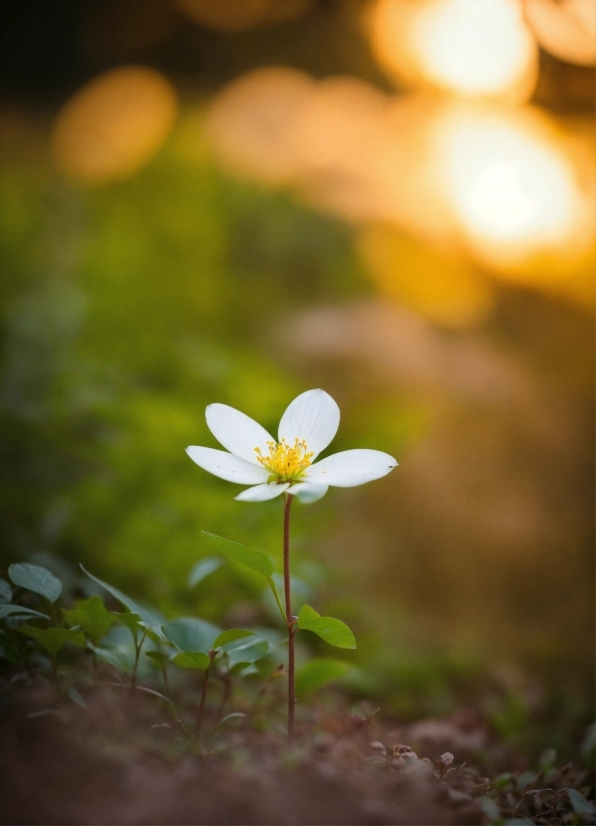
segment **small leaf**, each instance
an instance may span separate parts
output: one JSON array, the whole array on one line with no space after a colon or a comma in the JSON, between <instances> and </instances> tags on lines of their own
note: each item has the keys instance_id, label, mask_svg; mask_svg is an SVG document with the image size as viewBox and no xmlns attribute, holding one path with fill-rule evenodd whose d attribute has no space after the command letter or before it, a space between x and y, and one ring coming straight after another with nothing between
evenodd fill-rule
<instances>
[{"instance_id":1,"label":"small leaf","mask_svg":"<svg viewBox=\"0 0 596 826\"><path fill-rule=\"evenodd\" d=\"M247 716L245 713L237 712L231 712L220 720L211 733L207 742L210 743L219 729L227 722L233 719L238 718L244 718Z\"/></svg>"},{"instance_id":2,"label":"small leaf","mask_svg":"<svg viewBox=\"0 0 596 826\"><path fill-rule=\"evenodd\" d=\"M89 599L76 602L75 607L69 610L63 611L64 618L70 626L80 626L87 635L93 644L97 645L102 637L106 634L116 620L116 616L107 610L101 598L97 595L93 595Z\"/></svg>"},{"instance_id":3,"label":"small leaf","mask_svg":"<svg viewBox=\"0 0 596 826\"><path fill-rule=\"evenodd\" d=\"M258 642L236 648L227 651L230 663L244 662L245 663L253 663L263 658L269 654L269 643L265 641Z\"/></svg>"},{"instance_id":4,"label":"small leaf","mask_svg":"<svg viewBox=\"0 0 596 826\"><path fill-rule=\"evenodd\" d=\"M143 629L141 618L139 615L131 611L125 611L125 612L113 614L114 618L123 624L130 630L134 640L135 646L138 642L139 630Z\"/></svg>"},{"instance_id":5,"label":"small leaf","mask_svg":"<svg viewBox=\"0 0 596 826\"><path fill-rule=\"evenodd\" d=\"M252 664L248 662L238 662L231 667L228 671L229 676L235 676L239 674L246 668Z\"/></svg>"},{"instance_id":6,"label":"small leaf","mask_svg":"<svg viewBox=\"0 0 596 826\"><path fill-rule=\"evenodd\" d=\"M311 620L320 618L320 614L314 610L311 606L306 604L301 607L298 616L298 624L300 628L306 628L306 625L310 619Z\"/></svg>"},{"instance_id":7,"label":"small leaf","mask_svg":"<svg viewBox=\"0 0 596 826\"><path fill-rule=\"evenodd\" d=\"M596 806L585 798L585 797L582 793L575 789L569 788L567 792L569 799L574 810L577 814L586 815L590 815L596 813Z\"/></svg>"},{"instance_id":8,"label":"small leaf","mask_svg":"<svg viewBox=\"0 0 596 826\"><path fill-rule=\"evenodd\" d=\"M304 605L300 610L298 617L298 625L301 630L308 630L316 634L327 642L327 643L336 647L355 649L356 645L355 639L353 634L347 625L340 620L329 617L322 617L308 605Z\"/></svg>"},{"instance_id":9,"label":"small leaf","mask_svg":"<svg viewBox=\"0 0 596 826\"><path fill-rule=\"evenodd\" d=\"M88 706L84 699L77 689L73 687L70 687L67 689L67 693L74 702L83 708L88 709Z\"/></svg>"},{"instance_id":10,"label":"small leaf","mask_svg":"<svg viewBox=\"0 0 596 826\"><path fill-rule=\"evenodd\" d=\"M224 723L231 719L236 718L246 717L247 715L245 713L237 712L232 712L227 715L221 719L222 720L218 723L218 727L222 725Z\"/></svg>"},{"instance_id":11,"label":"small leaf","mask_svg":"<svg viewBox=\"0 0 596 826\"><path fill-rule=\"evenodd\" d=\"M188 741L188 737L182 732L180 732L168 723L164 723L151 725L150 730L161 728L165 728L170 730L177 735L182 738Z\"/></svg>"},{"instance_id":12,"label":"small leaf","mask_svg":"<svg viewBox=\"0 0 596 826\"><path fill-rule=\"evenodd\" d=\"M203 533L219 550L228 559L241 564L266 577L270 577L274 569L273 564L268 555L261 551L251 549L239 543L232 541L211 533L203 531Z\"/></svg>"},{"instance_id":13,"label":"small leaf","mask_svg":"<svg viewBox=\"0 0 596 826\"><path fill-rule=\"evenodd\" d=\"M12 589L9 583L4 580L5 579L0 578L0 602L10 602L12 598Z\"/></svg>"},{"instance_id":14,"label":"small leaf","mask_svg":"<svg viewBox=\"0 0 596 826\"><path fill-rule=\"evenodd\" d=\"M485 796L476 799L477 802L491 821L499 820L501 816L500 808L494 800Z\"/></svg>"},{"instance_id":15,"label":"small leaf","mask_svg":"<svg viewBox=\"0 0 596 826\"><path fill-rule=\"evenodd\" d=\"M12 664L20 664L23 660L16 648L12 645L12 641L9 641L7 637L3 636L2 638L2 645L0 645L0 658L5 659Z\"/></svg>"},{"instance_id":16,"label":"small leaf","mask_svg":"<svg viewBox=\"0 0 596 826\"><path fill-rule=\"evenodd\" d=\"M311 660L301 667L296 674L296 693L303 697L310 693L331 682L339 679L346 675L350 668L348 663L336 659L316 658Z\"/></svg>"},{"instance_id":17,"label":"small leaf","mask_svg":"<svg viewBox=\"0 0 596 826\"><path fill-rule=\"evenodd\" d=\"M74 629L70 629L54 627L46 629L42 629L31 626L23 626L17 630L21 633L30 636L42 645L51 656L55 655L59 649L69 642L81 647L85 647L85 638L81 631Z\"/></svg>"},{"instance_id":18,"label":"small leaf","mask_svg":"<svg viewBox=\"0 0 596 826\"><path fill-rule=\"evenodd\" d=\"M194 565L191 570L187 582L187 587L191 589L195 588L198 584L222 566L223 562L219 557L209 556L203 558Z\"/></svg>"},{"instance_id":19,"label":"small leaf","mask_svg":"<svg viewBox=\"0 0 596 826\"><path fill-rule=\"evenodd\" d=\"M8 569L9 576L13 583L18 586L38 594L46 598L53 603L56 601L62 592L62 583L46 568L28 563L16 563L10 565Z\"/></svg>"},{"instance_id":20,"label":"small leaf","mask_svg":"<svg viewBox=\"0 0 596 826\"><path fill-rule=\"evenodd\" d=\"M133 600L121 591L88 572L81 563L80 567L87 576L106 590L131 613L137 614L140 618L144 625L151 627L158 631L159 627L163 622L164 618L161 613L151 608L147 608Z\"/></svg>"},{"instance_id":21,"label":"small leaf","mask_svg":"<svg viewBox=\"0 0 596 826\"><path fill-rule=\"evenodd\" d=\"M199 669L204 670L208 668L211 661L208 655L202 652L184 652L176 655L172 658L172 662L180 667L188 669Z\"/></svg>"},{"instance_id":22,"label":"small leaf","mask_svg":"<svg viewBox=\"0 0 596 826\"><path fill-rule=\"evenodd\" d=\"M148 651L144 653L152 660L161 668L165 668L170 661L168 657L164 653L157 651Z\"/></svg>"},{"instance_id":23,"label":"small leaf","mask_svg":"<svg viewBox=\"0 0 596 826\"><path fill-rule=\"evenodd\" d=\"M101 660L111 665L121 672L126 675L131 675L134 662L134 651L131 645L130 649L120 646L108 646L98 647L89 642L89 647L96 655Z\"/></svg>"},{"instance_id":24,"label":"small leaf","mask_svg":"<svg viewBox=\"0 0 596 826\"><path fill-rule=\"evenodd\" d=\"M284 624L287 624L287 620L285 611L281 603L278 592L277 588L276 583L273 577L269 576L267 579L268 584L271 590L276 604L281 614Z\"/></svg>"},{"instance_id":25,"label":"small leaf","mask_svg":"<svg viewBox=\"0 0 596 826\"><path fill-rule=\"evenodd\" d=\"M547 772L554 767L557 759L557 753L555 749L551 747L543 750L539 758L539 765L543 772Z\"/></svg>"},{"instance_id":26,"label":"small leaf","mask_svg":"<svg viewBox=\"0 0 596 826\"><path fill-rule=\"evenodd\" d=\"M162 625L162 631L167 640L182 652L192 652L201 651L206 653L213 648L213 643L221 632L220 628L206 621L196 618L181 618Z\"/></svg>"},{"instance_id":27,"label":"small leaf","mask_svg":"<svg viewBox=\"0 0 596 826\"><path fill-rule=\"evenodd\" d=\"M228 644L247 637L254 636L254 631L239 629L230 629L223 632L213 641L212 648L215 649L220 648Z\"/></svg>"},{"instance_id":28,"label":"small leaf","mask_svg":"<svg viewBox=\"0 0 596 826\"><path fill-rule=\"evenodd\" d=\"M537 773L529 771L525 771L527 772L523 772L516 777L516 783L518 791L522 791L529 786L535 784L538 777Z\"/></svg>"},{"instance_id":29,"label":"small leaf","mask_svg":"<svg viewBox=\"0 0 596 826\"><path fill-rule=\"evenodd\" d=\"M511 772L507 772L499 775L492 781L492 785L499 789L503 789L507 787L511 783L513 776Z\"/></svg>"},{"instance_id":30,"label":"small leaf","mask_svg":"<svg viewBox=\"0 0 596 826\"><path fill-rule=\"evenodd\" d=\"M32 616L32 615L46 619L50 619L47 615L20 605L12 604L0 604L0 620L1 620L10 615L22 615L23 618ZM18 619L20 617L14 617Z\"/></svg>"}]
</instances>

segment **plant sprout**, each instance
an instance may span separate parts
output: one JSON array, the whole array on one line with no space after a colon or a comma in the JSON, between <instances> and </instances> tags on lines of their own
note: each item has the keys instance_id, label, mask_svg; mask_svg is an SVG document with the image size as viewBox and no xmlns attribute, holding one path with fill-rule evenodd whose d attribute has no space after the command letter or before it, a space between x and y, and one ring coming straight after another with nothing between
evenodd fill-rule
<instances>
[{"instance_id":1,"label":"plant sprout","mask_svg":"<svg viewBox=\"0 0 596 826\"><path fill-rule=\"evenodd\" d=\"M265 556L219 537L208 535L228 555L265 575L272 589L286 625L288 636L288 737L294 736L295 684L294 639L299 629L311 630L334 646L349 648L355 647L354 637L345 624L333 618L322 617L306 604L295 617L292 612L290 580L290 513L294 495L304 503L315 502L327 493L329 486L352 487L383 477L397 466L396 459L378 450L354 449L334 454L316 462L316 458L332 441L339 427L340 415L339 407L329 394L318 388L302 393L291 402L280 420L277 441L259 424L243 413L225 404L211 404L206 409L206 421L211 432L228 452L201 446L191 446L186 449L191 459L203 469L227 481L251 486L235 497L238 501L261 502L282 496L284 505L283 542L283 559L285 612L281 606Z\"/></svg>"}]
</instances>

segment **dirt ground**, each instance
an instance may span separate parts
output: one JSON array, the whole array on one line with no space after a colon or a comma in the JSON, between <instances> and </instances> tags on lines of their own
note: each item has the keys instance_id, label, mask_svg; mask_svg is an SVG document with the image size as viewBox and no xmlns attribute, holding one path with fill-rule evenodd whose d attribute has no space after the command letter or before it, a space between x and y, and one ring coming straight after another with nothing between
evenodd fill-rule
<instances>
[{"instance_id":1,"label":"dirt ground","mask_svg":"<svg viewBox=\"0 0 596 826\"><path fill-rule=\"evenodd\" d=\"M150 729L162 720L145 697L95 688L85 695L88 709L64 702L57 706L47 689L17 695L12 709L1 720L3 750L0 756L0 823L11 824L480 824L488 822L470 790L476 781L464 772L440 781L434 765L402 749L403 755L387 761L382 745L391 746L405 733L359 716L319 717L315 729L303 730L292 748L279 731L257 731L243 720L235 720L207 754L183 753L168 729ZM415 735L428 757L435 757L449 745L459 748L454 765L463 760L466 751L482 745L484 732L465 719L459 723L426 721Z\"/></svg>"}]
</instances>

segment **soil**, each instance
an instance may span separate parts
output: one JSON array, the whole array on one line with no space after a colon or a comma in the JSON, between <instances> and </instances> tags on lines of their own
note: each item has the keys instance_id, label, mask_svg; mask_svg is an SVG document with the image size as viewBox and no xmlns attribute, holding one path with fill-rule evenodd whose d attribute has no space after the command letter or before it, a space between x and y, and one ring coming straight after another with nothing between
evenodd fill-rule
<instances>
[{"instance_id":1,"label":"soil","mask_svg":"<svg viewBox=\"0 0 596 826\"><path fill-rule=\"evenodd\" d=\"M480 824L488 822L470 790L476 781L465 773L452 772L451 778L440 780L434 764L419 757L433 758L450 745L459 749L454 766L464 758L464 752L482 745L484 731L469 718L458 721L426 721L416 736L426 754L414 755L403 747L389 760L383 748L409 732L363 717L319 711L314 725L305 726L292 747L278 730L258 730L244 718L230 721L225 734L207 752L192 754L168 728L151 728L167 719L146 696L96 687L85 692L86 710L65 699L59 703L48 686L15 694L14 705L0 723L3 748L0 757L0 823L9 824Z\"/></svg>"}]
</instances>

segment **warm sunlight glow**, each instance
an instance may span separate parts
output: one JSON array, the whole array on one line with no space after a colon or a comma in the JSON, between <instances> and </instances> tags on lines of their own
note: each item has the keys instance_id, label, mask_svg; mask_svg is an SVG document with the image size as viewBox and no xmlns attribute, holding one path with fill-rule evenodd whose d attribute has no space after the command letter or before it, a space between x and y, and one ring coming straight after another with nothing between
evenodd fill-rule
<instances>
[{"instance_id":1,"label":"warm sunlight glow","mask_svg":"<svg viewBox=\"0 0 596 826\"><path fill-rule=\"evenodd\" d=\"M523 19L521 5L515 0L408 0L378 0L370 17L373 47L382 65L402 79L415 84L425 83L464 97L482 96L489 97L513 96L522 99L530 94L536 77L537 51L534 39Z\"/></svg>"},{"instance_id":2,"label":"warm sunlight glow","mask_svg":"<svg viewBox=\"0 0 596 826\"><path fill-rule=\"evenodd\" d=\"M479 111L447 119L447 126L441 133L445 157L445 177L448 195L465 231L476 244L498 246L503 253L531 253L534 249L554 247L569 242L578 226L581 215L581 198L569 159L548 138L519 119Z\"/></svg>"},{"instance_id":3,"label":"warm sunlight glow","mask_svg":"<svg viewBox=\"0 0 596 826\"><path fill-rule=\"evenodd\" d=\"M415 240L409 235L386 224L371 224L363 229L358 236L357 249L366 270L381 293L399 304L436 323L446 327L461 328L480 323L489 313L493 305L493 294L489 283L468 260L467 256L436 248L424 241Z\"/></svg>"},{"instance_id":4,"label":"warm sunlight glow","mask_svg":"<svg viewBox=\"0 0 596 826\"><path fill-rule=\"evenodd\" d=\"M174 123L178 106L176 93L170 83L158 72L150 68L130 66L108 71L92 80L72 96L59 113L55 123L52 137L54 159L58 167L71 178L90 184L99 184L127 177L135 172L153 157L167 137Z\"/></svg>"},{"instance_id":5,"label":"warm sunlight glow","mask_svg":"<svg viewBox=\"0 0 596 826\"><path fill-rule=\"evenodd\" d=\"M233 172L271 184L281 184L292 178L296 166L294 134L296 121L302 108L306 103L315 87L314 83L306 74L294 69L285 67L268 67L249 72L233 81L219 94L209 112L207 120L207 133L220 159Z\"/></svg>"}]
</instances>

